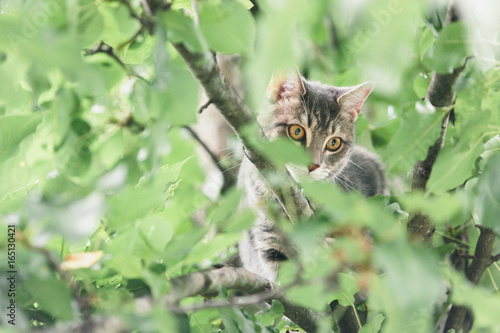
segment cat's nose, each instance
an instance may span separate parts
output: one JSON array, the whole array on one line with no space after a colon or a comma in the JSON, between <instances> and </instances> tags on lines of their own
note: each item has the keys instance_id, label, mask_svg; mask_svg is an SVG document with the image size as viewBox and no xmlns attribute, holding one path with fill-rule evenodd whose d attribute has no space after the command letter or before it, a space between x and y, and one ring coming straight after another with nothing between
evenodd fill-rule
<instances>
[{"instance_id":1,"label":"cat's nose","mask_svg":"<svg viewBox=\"0 0 500 333\"><path fill-rule=\"evenodd\" d=\"M308 169L310 171L308 172L312 172L321 166L317 165L319 164L311 164Z\"/></svg>"}]
</instances>

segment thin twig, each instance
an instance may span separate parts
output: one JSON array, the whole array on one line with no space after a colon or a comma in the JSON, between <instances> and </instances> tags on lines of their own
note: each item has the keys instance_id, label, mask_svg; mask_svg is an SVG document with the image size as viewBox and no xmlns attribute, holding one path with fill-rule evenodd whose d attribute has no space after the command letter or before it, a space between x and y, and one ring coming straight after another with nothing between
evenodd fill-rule
<instances>
[{"instance_id":1,"label":"thin twig","mask_svg":"<svg viewBox=\"0 0 500 333\"><path fill-rule=\"evenodd\" d=\"M146 79L134 72L130 66L122 61L116 54L111 46L102 41L100 41L97 45L90 49L84 49L85 56L91 56L100 53L106 54L111 57L126 71L128 75L138 78L144 81L150 83Z\"/></svg>"},{"instance_id":2,"label":"thin twig","mask_svg":"<svg viewBox=\"0 0 500 333\"><path fill-rule=\"evenodd\" d=\"M235 184L236 180L231 172L226 172L231 169L224 169L221 164L217 157L210 149L206 144L190 126L183 126L191 135L202 147L209 156L212 161L219 170L223 176L223 185L221 191L222 192L230 187ZM234 166L230 167L233 168Z\"/></svg>"},{"instance_id":3,"label":"thin twig","mask_svg":"<svg viewBox=\"0 0 500 333\"><path fill-rule=\"evenodd\" d=\"M187 64L193 74L204 88L208 97L217 108L242 142L244 146L244 150L247 157L265 177L265 173L276 171L275 167L251 145L248 139L242 135L244 127L256 123L255 117L234 90L228 86L212 53L193 53L186 48L183 44L174 44L174 46ZM287 195L293 200L286 200L287 196L285 192L297 187L286 170L285 175L288 179L285 191L279 186L274 186L268 183L270 189L274 194L283 211L291 221L295 220L298 216L308 216L312 215L312 210L303 194L299 191L294 191L294 195ZM304 211L297 211L297 214L289 214L299 207L305 207Z\"/></svg>"},{"instance_id":4,"label":"thin twig","mask_svg":"<svg viewBox=\"0 0 500 333\"><path fill-rule=\"evenodd\" d=\"M147 1L148 0L140 0L140 1L145 13L149 16L153 16L153 12L152 12L150 7Z\"/></svg>"},{"instance_id":5,"label":"thin twig","mask_svg":"<svg viewBox=\"0 0 500 333\"><path fill-rule=\"evenodd\" d=\"M171 280L172 285L171 292L161 302L170 310L176 313L185 312L209 308L217 308L231 306L239 306L256 304L273 299L279 300L283 305L285 309L285 316L294 322L308 332L316 332L319 321L323 320L319 314L311 310L300 307L289 302L287 298L283 296L283 289L278 288L275 284L259 275L250 272L240 267L223 267L207 271L194 273L178 277ZM232 289L251 294L253 295L237 297L222 301L212 301L202 304L184 307L180 307L178 303L182 298L198 295L206 295L213 296L223 289L227 290Z\"/></svg>"},{"instance_id":6,"label":"thin twig","mask_svg":"<svg viewBox=\"0 0 500 333\"><path fill-rule=\"evenodd\" d=\"M198 113L201 113L206 109L212 104L212 102L209 98L209 100L199 108Z\"/></svg>"},{"instance_id":7,"label":"thin twig","mask_svg":"<svg viewBox=\"0 0 500 333\"><path fill-rule=\"evenodd\" d=\"M491 264L492 263L499 261L500 261L500 254L496 254L498 255L492 256L491 260Z\"/></svg>"}]
</instances>

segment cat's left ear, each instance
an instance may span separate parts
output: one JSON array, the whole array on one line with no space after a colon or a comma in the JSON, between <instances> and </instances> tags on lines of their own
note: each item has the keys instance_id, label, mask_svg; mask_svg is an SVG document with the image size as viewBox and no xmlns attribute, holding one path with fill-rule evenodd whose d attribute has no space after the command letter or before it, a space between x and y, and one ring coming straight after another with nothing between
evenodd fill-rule
<instances>
[{"instance_id":1,"label":"cat's left ear","mask_svg":"<svg viewBox=\"0 0 500 333\"><path fill-rule=\"evenodd\" d=\"M370 93L371 93L375 86L375 82L369 81L364 83L357 86L352 87L338 98L338 102L341 108L346 111L351 115L353 122L357 119L361 108Z\"/></svg>"},{"instance_id":2,"label":"cat's left ear","mask_svg":"<svg viewBox=\"0 0 500 333\"><path fill-rule=\"evenodd\" d=\"M286 75L279 74L273 73L272 77L267 89L267 95L269 99L275 102L283 99L287 99L295 97L299 97L303 96L306 92L303 80L298 69L296 71Z\"/></svg>"}]
</instances>

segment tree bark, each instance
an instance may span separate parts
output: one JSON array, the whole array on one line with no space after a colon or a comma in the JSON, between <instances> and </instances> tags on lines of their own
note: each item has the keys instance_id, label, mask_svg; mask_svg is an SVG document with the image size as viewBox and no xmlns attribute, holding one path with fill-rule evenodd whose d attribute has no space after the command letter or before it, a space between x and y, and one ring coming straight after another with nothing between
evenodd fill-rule
<instances>
[{"instance_id":1,"label":"tree bark","mask_svg":"<svg viewBox=\"0 0 500 333\"><path fill-rule=\"evenodd\" d=\"M496 234L493 230L484 227L480 227L481 232L477 242L474 258L467 269L466 274L467 279L477 286L482 276L486 270L493 261L492 250L496 238ZM451 329L455 329L456 332L466 332L470 329L469 324L465 322L465 318L470 311L467 307L460 305L453 305L449 312L447 320L445 325L444 332L446 332Z\"/></svg>"},{"instance_id":2,"label":"tree bark","mask_svg":"<svg viewBox=\"0 0 500 333\"><path fill-rule=\"evenodd\" d=\"M202 272L197 272L175 278L171 280L172 285L170 293L161 301L172 311L178 313L206 308L215 308L227 306L241 306L255 304L262 302L269 302L273 299L279 300L283 305L285 309L284 315L298 325L307 332L313 333L317 331L318 327L318 322L324 319L319 314L311 310L292 304L277 287L274 283L258 275L238 267L224 267ZM210 296L215 296L222 290L228 290L231 289L253 295L237 297L227 301L218 302L214 301L191 307L179 307L178 302L184 298L197 295Z\"/></svg>"},{"instance_id":3,"label":"tree bark","mask_svg":"<svg viewBox=\"0 0 500 333\"><path fill-rule=\"evenodd\" d=\"M257 123L256 118L241 99L227 83L218 66L212 53L193 53L186 48L183 44L173 44L188 66L192 73L203 87L208 97L219 110L228 123L242 142L247 156L252 163L257 167L265 179L268 173L276 172L275 166L257 151L243 135L243 128L248 125L253 125ZM274 186L267 182L284 212L287 217L292 221L298 217L312 215L312 210L307 200L298 188L287 171L285 169L285 186ZM303 210L299 209L301 207L307 207Z\"/></svg>"},{"instance_id":4,"label":"tree bark","mask_svg":"<svg viewBox=\"0 0 500 333\"><path fill-rule=\"evenodd\" d=\"M416 162L414 166L412 186L412 191L425 191L427 183L430 177L433 166L444 144L448 124L450 117L452 111L448 111L443 119L441 131L440 135L429 149L425 160ZM465 64L457 68L455 68L452 73L433 73L429 87L425 98L435 107L447 107L453 104L455 97L453 90L453 85L459 75L465 67ZM426 215L419 212L410 214L407 229L410 240L420 242L429 246L432 244L432 239L435 229L433 224ZM459 20L454 3L454 1L450 1L445 22L447 24Z\"/></svg>"}]
</instances>

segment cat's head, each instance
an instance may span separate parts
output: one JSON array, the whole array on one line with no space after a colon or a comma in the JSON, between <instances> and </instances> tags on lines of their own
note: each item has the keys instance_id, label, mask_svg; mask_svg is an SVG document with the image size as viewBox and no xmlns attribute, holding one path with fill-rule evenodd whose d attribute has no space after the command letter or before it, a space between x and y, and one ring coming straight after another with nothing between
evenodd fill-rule
<instances>
[{"instance_id":1,"label":"cat's head","mask_svg":"<svg viewBox=\"0 0 500 333\"><path fill-rule=\"evenodd\" d=\"M294 164L286 166L296 179L307 176L315 180L321 180L339 173L349 161L350 153L355 141L355 123L364 102L375 86L373 82L367 82L357 86L349 87L336 87L317 82L307 81L297 73L282 77L273 77L268 88L268 96L273 104L269 113L260 118L266 136L271 140L280 137L287 137L291 140L303 146L308 152L311 158L311 164L307 166Z\"/></svg>"}]
</instances>

